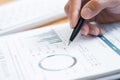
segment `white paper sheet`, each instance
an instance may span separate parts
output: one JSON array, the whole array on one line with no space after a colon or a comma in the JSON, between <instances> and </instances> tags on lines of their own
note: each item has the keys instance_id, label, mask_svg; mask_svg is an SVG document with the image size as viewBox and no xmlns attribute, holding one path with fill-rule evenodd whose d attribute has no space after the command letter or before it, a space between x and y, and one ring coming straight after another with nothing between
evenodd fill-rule
<instances>
[{"instance_id":1,"label":"white paper sheet","mask_svg":"<svg viewBox=\"0 0 120 80\"><path fill-rule=\"evenodd\" d=\"M63 24L44 28L30 31L17 34L0 38L0 67L0 79L3 80L59 80L84 79L89 79L93 78L92 80L95 78L113 74L118 73L120 72L120 49L119 51L120 45L120 35L118 34L120 30L119 23L116 27L115 25L116 24L110 25L115 27L111 28L108 29L113 29L106 33L105 34L102 38L98 37L94 38L89 36L87 37L82 36L78 35L74 42L69 46L67 46L68 42L68 40L72 31L70 28L68 22L67 24Z\"/></svg>"},{"instance_id":2,"label":"white paper sheet","mask_svg":"<svg viewBox=\"0 0 120 80\"><path fill-rule=\"evenodd\" d=\"M13 1L4 5L0 6L0 34L20 31L35 27L39 25L41 25L49 22L55 20L62 18L66 16L64 11L64 7L68 0L58 0L60 1L54 0L16 0L14 1Z\"/></svg>"}]
</instances>

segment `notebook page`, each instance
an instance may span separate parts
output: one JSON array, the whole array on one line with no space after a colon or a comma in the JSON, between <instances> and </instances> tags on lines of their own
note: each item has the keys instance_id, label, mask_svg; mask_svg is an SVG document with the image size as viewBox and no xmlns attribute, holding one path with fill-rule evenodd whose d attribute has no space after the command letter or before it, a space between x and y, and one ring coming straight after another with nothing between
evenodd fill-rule
<instances>
[{"instance_id":1,"label":"notebook page","mask_svg":"<svg viewBox=\"0 0 120 80\"><path fill-rule=\"evenodd\" d=\"M6 32L14 30L14 31L17 30L15 31L19 30L17 31L24 29L22 30L27 29L33 27L35 27L37 25L41 25L54 20L65 17L64 7L67 2L67 0L58 0L60 1L52 0L16 0L14 1L9 3L5 5L0 6L0 28L1 32L0 32L1 34Z\"/></svg>"},{"instance_id":2,"label":"notebook page","mask_svg":"<svg viewBox=\"0 0 120 80\"><path fill-rule=\"evenodd\" d=\"M94 38L89 36L86 37L78 35L74 42L69 46L66 44L68 44L68 40L72 31L70 28L68 22L67 24L63 24L44 28L30 31L13 35L5 37L2 37L0 40L1 43L0 48L2 51L0 55L4 57L0 59L0 63L5 60L4 64L1 64L0 66L4 66L0 68L0 72L2 80L7 80L7 79L11 80L15 79L16 80L63 80L80 79L81 79L93 76L96 77L96 74L99 78L103 73L103 76L109 74L117 73L120 72L120 61L119 48L120 48L119 44L116 44L116 40L120 40L118 37L120 35L116 35L114 39L112 39L115 30L115 32L116 32L120 30L119 26L114 26L113 30L104 34L106 35L102 37L98 37ZM112 44L112 47L108 46ZM112 42L115 41L115 43Z\"/></svg>"}]
</instances>

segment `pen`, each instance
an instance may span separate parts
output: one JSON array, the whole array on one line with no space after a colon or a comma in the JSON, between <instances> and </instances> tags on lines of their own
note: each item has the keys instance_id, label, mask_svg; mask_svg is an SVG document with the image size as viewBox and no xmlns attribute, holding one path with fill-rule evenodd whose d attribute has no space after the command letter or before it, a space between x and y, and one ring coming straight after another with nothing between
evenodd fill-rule
<instances>
[{"instance_id":1,"label":"pen","mask_svg":"<svg viewBox=\"0 0 120 80\"><path fill-rule=\"evenodd\" d=\"M84 23L85 19L84 19L81 17L80 17L77 24L74 29L70 37L68 45L70 45L70 44L75 38L81 29Z\"/></svg>"}]
</instances>

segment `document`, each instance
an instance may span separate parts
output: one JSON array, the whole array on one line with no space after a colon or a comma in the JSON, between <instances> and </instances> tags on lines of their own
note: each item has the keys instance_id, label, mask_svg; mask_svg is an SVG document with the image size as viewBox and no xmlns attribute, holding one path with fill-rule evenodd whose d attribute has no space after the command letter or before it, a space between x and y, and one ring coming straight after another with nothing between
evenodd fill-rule
<instances>
[{"instance_id":1,"label":"document","mask_svg":"<svg viewBox=\"0 0 120 80\"><path fill-rule=\"evenodd\" d=\"M58 0L60 1L54 0L14 0L6 4L0 6L0 35L2 34L6 34L16 32L25 30L40 26L47 23L58 19L63 18L66 16L64 11L64 7L68 0Z\"/></svg>"},{"instance_id":2,"label":"document","mask_svg":"<svg viewBox=\"0 0 120 80\"><path fill-rule=\"evenodd\" d=\"M69 37L70 37L72 30L69 26L69 25L70 24L67 23L63 24L52 26L47 27L24 32L2 37L0 39L0 79L3 80L73 80L77 79L82 80L92 80L115 74L119 74L120 72L120 37L119 30L120 32L120 27L119 23L117 24L105 25L106 27L103 25L105 32L104 36L98 37L94 37L88 36L86 37L79 34L73 42L68 46Z\"/></svg>"}]
</instances>

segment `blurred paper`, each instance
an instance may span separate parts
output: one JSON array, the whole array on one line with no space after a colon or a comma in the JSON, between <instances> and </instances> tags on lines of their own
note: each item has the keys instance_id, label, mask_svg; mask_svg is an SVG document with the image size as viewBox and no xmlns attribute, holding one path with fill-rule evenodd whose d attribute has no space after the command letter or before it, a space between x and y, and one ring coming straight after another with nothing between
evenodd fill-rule
<instances>
[{"instance_id":1,"label":"blurred paper","mask_svg":"<svg viewBox=\"0 0 120 80\"><path fill-rule=\"evenodd\" d=\"M15 0L5 5L0 6L0 34L4 34L7 33L20 31L31 28L36 27L36 26L44 24L49 22L52 21L62 18L66 16L64 11L64 7L67 2L67 0L58 0L60 1L54 0Z\"/></svg>"},{"instance_id":2,"label":"blurred paper","mask_svg":"<svg viewBox=\"0 0 120 80\"><path fill-rule=\"evenodd\" d=\"M72 80L76 79L83 80L95 80L99 78L106 77L104 78L109 79L105 76L109 76L113 75L118 74L120 73L120 34L119 35L120 29L119 24L108 25L108 28L104 26L105 28L105 35L101 37L94 37L94 38L90 36L85 37L85 36L78 35L74 42L69 46L67 46L69 39L70 35L72 31L70 28L68 22L67 24L63 24L54 26L51 26L44 28L34 30L16 34L10 36L2 37L0 39L0 68L0 79L3 80Z\"/></svg>"}]
</instances>

